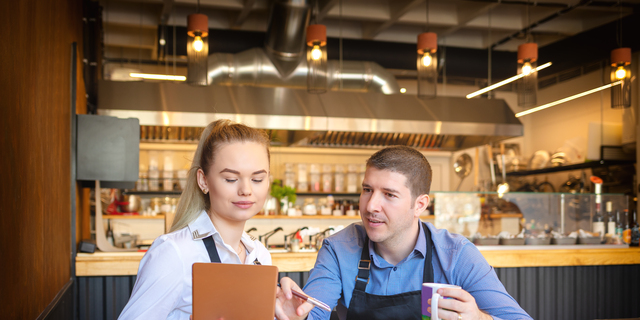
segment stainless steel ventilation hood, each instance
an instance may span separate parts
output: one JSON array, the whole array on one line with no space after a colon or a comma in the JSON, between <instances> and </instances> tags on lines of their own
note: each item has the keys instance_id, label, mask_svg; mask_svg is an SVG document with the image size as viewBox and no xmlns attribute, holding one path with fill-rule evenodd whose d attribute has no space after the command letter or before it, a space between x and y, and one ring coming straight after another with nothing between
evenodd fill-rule
<instances>
[{"instance_id":1,"label":"stainless steel ventilation hood","mask_svg":"<svg viewBox=\"0 0 640 320\"><path fill-rule=\"evenodd\" d=\"M203 127L215 119L229 119L255 127L269 130L275 144L291 146L380 147L387 145L402 144L424 149L454 151L522 135L524 127L502 99L470 99L454 97L440 97L424 100L413 95L358 92L332 91L321 94L311 94L304 90L283 87L224 86L216 84L204 87L195 87L180 83L124 82L102 80L99 84L98 114L126 118L138 118L142 126Z\"/></svg>"}]
</instances>

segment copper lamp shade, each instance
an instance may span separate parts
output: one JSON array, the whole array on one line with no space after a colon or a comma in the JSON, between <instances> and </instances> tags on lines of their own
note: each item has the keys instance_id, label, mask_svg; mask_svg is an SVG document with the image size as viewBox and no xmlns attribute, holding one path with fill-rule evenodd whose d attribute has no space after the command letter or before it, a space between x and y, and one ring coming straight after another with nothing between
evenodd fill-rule
<instances>
[{"instance_id":1,"label":"copper lamp shade","mask_svg":"<svg viewBox=\"0 0 640 320\"><path fill-rule=\"evenodd\" d=\"M312 24L307 27L306 37L307 55L307 64L308 68L307 79L307 90L311 93L323 93L327 91L327 50L326 45L327 41L326 32L326 26L319 24Z\"/></svg>"},{"instance_id":2,"label":"copper lamp shade","mask_svg":"<svg viewBox=\"0 0 640 320\"><path fill-rule=\"evenodd\" d=\"M418 96L424 98L435 97L437 93L437 79L438 75L437 68L437 34L430 32L426 32L418 35L417 48L417 58L416 62L417 66L417 78Z\"/></svg>"},{"instance_id":3,"label":"copper lamp shade","mask_svg":"<svg viewBox=\"0 0 640 320\"><path fill-rule=\"evenodd\" d=\"M517 74L525 74L516 84L518 100L518 106L523 107L532 107L536 105L537 101L537 75L538 45L535 43L525 43L518 46L517 60L518 64Z\"/></svg>"},{"instance_id":4,"label":"copper lamp shade","mask_svg":"<svg viewBox=\"0 0 640 320\"><path fill-rule=\"evenodd\" d=\"M631 48L619 48L611 51L611 74L610 78L612 83L617 81L621 81L620 85L611 88L611 108L629 108L631 105L631 67L630 69L631 61Z\"/></svg>"},{"instance_id":5,"label":"copper lamp shade","mask_svg":"<svg viewBox=\"0 0 640 320\"><path fill-rule=\"evenodd\" d=\"M208 67L208 16L198 13L188 15L187 20L187 31L188 35L187 44L187 55L188 59L187 76L187 83L193 85L208 86L208 77L207 73Z\"/></svg>"}]
</instances>

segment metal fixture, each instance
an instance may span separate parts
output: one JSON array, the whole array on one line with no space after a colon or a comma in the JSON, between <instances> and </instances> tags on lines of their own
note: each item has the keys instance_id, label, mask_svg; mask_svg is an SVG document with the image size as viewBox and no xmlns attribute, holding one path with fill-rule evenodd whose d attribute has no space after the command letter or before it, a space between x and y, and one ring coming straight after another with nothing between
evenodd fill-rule
<instances>
[{"instance_id":1,"label":"metal fixture","mask_svg":"<svg viewBox=\"0 0 640 320\"><path fill-rule=\"evenodd\" d=\"M242 122L250 126L268 130L272 137L273 146L372 147L376 148L393 144L403 144L422 149L452 151L487 144L523 134L523 126L503 99L467 99L463 97L437 97L433 99L423 100L414 95L329 91L322 95L308 93L305 89L296 89L283 87L267 88L248 86L228 86L212 85L205 87L195 87L171 82L170 83L99 81L98 114L125 118L138 118L141 125L141 139L156 141L182 140L191 142L198 139L200 129L206 127L211 121L223 118Z\"/></svg>"},{"instance_id":2,"label":"metal fixture","mask_svg":"<svg viewBox=\"0 0 640 320\"><path fill-rule=\"evenodd\" d=\"M611 74L610 78L612 83L615 82L620 81L620 86L612 87L611 94L611 108L629 108L631 105L631 48L618 48L611 51Z\"/></svg>"},{"instance_id":3,"label":"metal fixture","mask_svg":"<svg viewBox=\"0 0 640 320\"><path fill-rule=\"evenodd\" d=\"M522 75L522 78L517 83L518 106L523 107L530 107L536 105L537 101L537 71L538 49L538 45L535 43L526 43L518 46L518 67L517 71L518 75Z\"/></svg>"},{"instance_id":4,"label":"metal fixture","mask_svg":"<svg viewBox=\"0 0 640 320\"><path fill-rule=\"evenodd\" d=\"M311 93L323 93L327 91L327 71L326 26L319 24L308 25L306 36L308 73L307 76L307 90Z\"/></svg>"},{"instance_id":5,"label":"metal fixture","mask_svg":"<svg viewBox=\"0 0 640 320\"><path fill-rule=\"evenodd\" d=\"M259 236L259 241L263 241L264 238L264 244L267 249L268 249L268 239L276 233L283 230L282 227L278 227L264 234Z\"/></svg>"},{"instance_id":6,"label":"metal fixture","mask_svg":"<svg viewBox=\"0 0 640 320\"><path fill-rule=\"evenodd\" d=\"M188 65L187 76L187 84L206 86L208 83L207 73L208 51L208 16L199 13L199 0L198 1L198 13L188 15L187 20L187 31L188 29L187 48Z\"/></svg>"},{"instance_id":7,"label":"metal fixture","mask_svg":"<svg viewBox=\"0 0 640 320\"><path fill-rule=\"evenodd\" d=\"M254 48L235 54L214 53L208 57L208 76L209 84L244 85L267 87L285 87L307 89L307 79L310 72L306 57L305 43L307 27L310 19L310 0L276 0L272 6L266 36L264 48ZM392 74L376 63L363 61L342 61L342 68L336 60L326 61L326 90L338 90L342 80L342 91L378 92L388 94L399 93L399 86Z\"/></svg>"},{"instance_id":8,"label":"metal fixture","mask_svg":"<svg viewBox=\"0 0 640 320\"><path fill-rule=\"evenodd\" d=\"M437 34L432 32L425 32L418 35L417 48L417 78L418 96L424 98L428 97L431 98L435 97L437 93L437 79L438 75L437 64L438 60L437 53ZM429 0L426 0L426 13L427 29L429 24Z\"/></svg>"},{"instance_id":9,"label":"metal fixture","mask_svg":"<svg viewBox=\"0 0 640 320\"><path fill-rule=\"evenodd\" d=\"M304 226L289 234L284 236L284 248L285 250L289 250L289 241L287 240L291 240L295 235L297 233L303 230L307 230L309 228L306 226Z\"/></svg>"}]
</instances>

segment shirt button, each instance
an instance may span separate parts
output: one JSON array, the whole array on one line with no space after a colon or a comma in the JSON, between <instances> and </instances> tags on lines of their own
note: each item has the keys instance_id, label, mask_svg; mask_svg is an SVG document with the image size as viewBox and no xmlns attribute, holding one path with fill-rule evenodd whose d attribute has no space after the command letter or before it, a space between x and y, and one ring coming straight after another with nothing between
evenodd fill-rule
<instances>
[{"instance_id":1,"label":"shirt button","mask_svg":"<svg viewBox=\"0 0 640 320\"><path fill-rule=\"evenodd\" d=\"M394 266L393 271L396 271L397 269L397 267L395 267Z\"/></svg>"}]
</instances>

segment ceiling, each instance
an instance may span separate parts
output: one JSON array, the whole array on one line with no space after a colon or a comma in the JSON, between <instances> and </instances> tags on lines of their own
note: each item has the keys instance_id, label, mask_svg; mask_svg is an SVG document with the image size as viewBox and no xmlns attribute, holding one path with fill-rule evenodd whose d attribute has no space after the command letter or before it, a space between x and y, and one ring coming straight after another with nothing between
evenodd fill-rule
<instances>
[{"instance_id":1,"label":"ceiling","mask_svg":"<svg viewBox=\"0 0 640 320\"><path fill-rule=\"evenodd\" d=\"M498 57L501 53L513 55L519 45L525 42L527 37L543 48L616 21L621 18L636 14L640 0L617 1L613 0L587 1L582 0L506 1L479 0L475 1L447 0L320 0L314 7L311 19L326 25L329 38L342 38L346 41L369 41L364 43L391 43L408 48L415 45L418 34L427 30L438 33L440 45L451 49L487 50L490 46ZM186 27L187 15L196 12L197 0L99 0L102 10L104 55L107 60L129 61L133 63L144 61L158 61L159 25ZM209 16L209 28L229 32L233 35L244 34L248 37L265 32L267 28L270 0L200 0L200 12ZM177 61L187 61L185 56L176 56ZM627 31L623 37L629 41L631 32ZM171 61L175 57L168 55L164 61ZM415 59L406 66L415 65ZM228 44L233 48L234 39Z\"/></svg>"}]
</instances>

